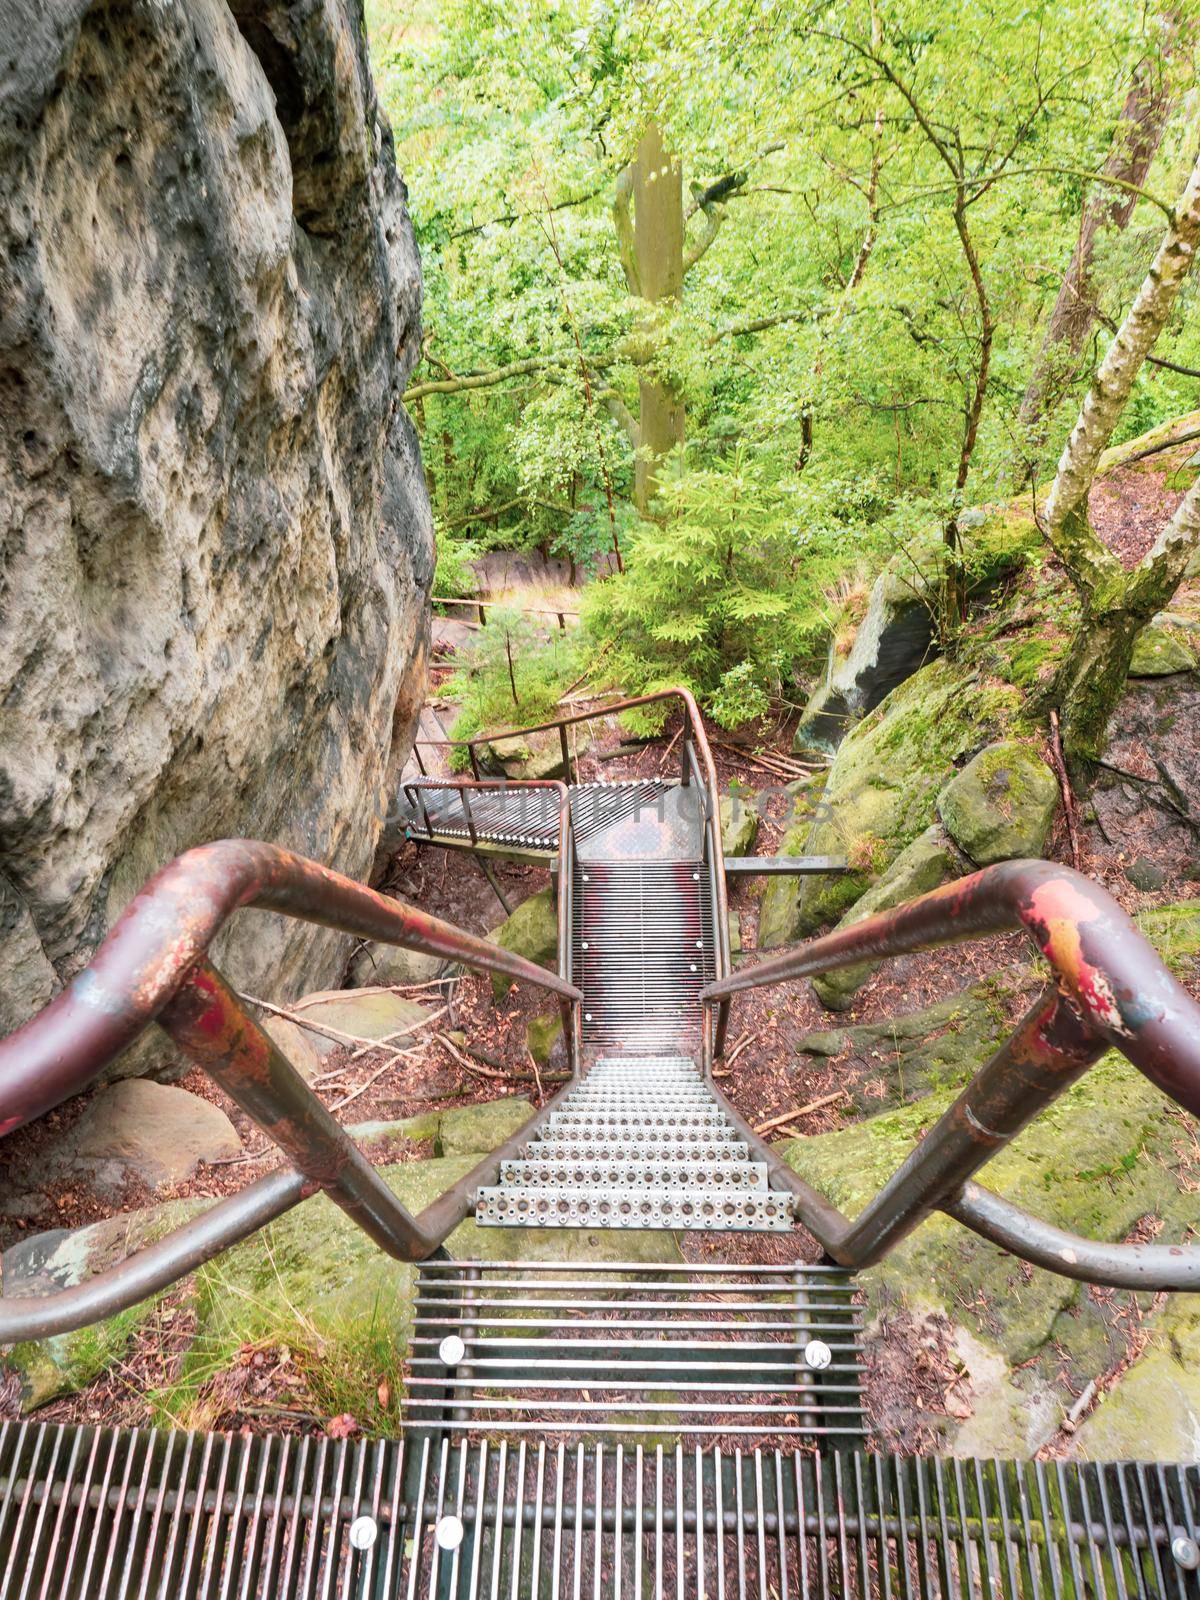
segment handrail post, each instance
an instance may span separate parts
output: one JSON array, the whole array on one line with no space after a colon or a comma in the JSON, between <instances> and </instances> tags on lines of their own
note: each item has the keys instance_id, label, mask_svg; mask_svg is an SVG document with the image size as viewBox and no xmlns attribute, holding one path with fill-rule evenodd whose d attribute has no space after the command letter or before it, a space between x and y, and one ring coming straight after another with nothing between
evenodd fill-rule
<instances>
[{"instance_id":1,"label":"handrail post","mask_svg":"<svg viewBox=\"0 0 1200 1600\"><path fill-rule=\"evenodd\" d=\"M418 802L426 833L432 838L433 830L428 811L424 793L424 786L413 786L418 798Z\"/></svg>"},{"instance_id":2,"label":"handrail post","mask_svg":"<svg viewBox=\"0 0 1200 1600\"><path fill-rule=\"evenodd\" d=\"M467 745L470 764L473 776L476 781L480 780L481 774L475 740L470 740Z\"/></svg>"},{"instance_id":3,"label":"handrail post","mask_svg":"<svg viewBox=\"0 0 1200 1600\"><path fill-rule=\"evenodd\" d=\"M405 1262L425 1256L441 1242L425 1233L263 1029L241 1007L232 990L211 963L204 960L191 969L157 1019L166 1032L277 1144L294 1167L316 1188L320 1188L388 1254Z\"/></svg>"},{"instance_id":4,"label":"handrail post","mask_svg":"<svg viewBox=\"0 0 1200 1600\"><path fill-rule=\"evenodd\" d=\"M1108 1042L1086 1027L1052 983L1044 990L1012 1035L989 1060L850 1227L837 1253L841 1263L862 1268L876 1263L1010 1141L1047 1106L1083 1075L1109 1049Z\"/></svg>"},{"instance_id":5,"label":"handrail post","mask_svg":"<svg viewBox=\"0 0 1200 1600\"><path fill-rule=\"evenodd\" d=\"M472 845L477 846L478 838L472 810L470 804L468 790L464 787L458 791Z\"/></svg>"},{"instance_id":6,"label":"handrail post","mask_svg":"<svg viewBox=\"0 0 1200 1600\"><path fill-rule=\"evenodd\" d=\"M421 752L422 741L414 738L413 753L418 769L422 776L428 775Z\"/></svg>"},{"instance_id":7,"label":"handrail post","mask_svg":"<svg viewBox=\"0 0 1200 1600\"><path fill-rule=\"evenodd\" d=\"M573 782L570 752L565 724L559 724L559 733L563 767L564 781L569 784Z\"/></svg>"}]
</instances>

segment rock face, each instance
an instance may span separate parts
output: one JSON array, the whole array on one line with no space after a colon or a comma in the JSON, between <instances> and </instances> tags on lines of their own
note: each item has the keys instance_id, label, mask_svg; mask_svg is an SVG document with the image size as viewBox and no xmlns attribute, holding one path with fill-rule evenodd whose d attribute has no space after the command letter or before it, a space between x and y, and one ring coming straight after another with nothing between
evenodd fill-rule
<instances>
[{"instance_id":1,"label":"rock face","mask_svg":"<svg viewBox=\"0 0 1200 1600\"><path fill-rule=\"evenodd\" d=\"M177 1087L135 1079L113 1084L98 1094L50 1157L54 1168L80 1175L98 1195L119 1199L127 1179L138 1179L153 1191L168 1188L191 1177L202 1162L236 1157L242 1144L229 1118L216 1106Z\"/></svg>"},{"instance_id":2,"label":"rock face","mask_svg":"<svg viewBox=\"0 0 1200 1600\"><path fill-rule=\"evenodd\" d=\"M536 963L554 969L557 963L558 941L558 922L553 889L548 888L533 895L517 906L510 916L496 927L487 937L507 950ZM512 980L502 974L492 973L493 994L499 1001L512 986Z\"/></svg>"},{"instance_id":3,"label":"rock face","mask_svg":"<svg viewBox=\"0 0 1200 1600\"><path fill-rule=\"evenodd\" d=\"M359 878L369 871L387 796L423 690L432 529L414 434L399 397L419 347L420 270L388 130L370 82L361 8L352 0L311 7L204 0L169 13L145 0L121 6L12 0L0 73L0 959L0 1028L20 1023L85 962L123 904L156 867L196 842L239 833L278 841ZM335 934L257 914L241 918L215 952L239 984L282 998L336 977L346 947Z\"/></svg>"},{"instance_id":4,"label":"rock face","mask_svg":"<svg viewBox=\"0 0 1200 1600\"><path fill-rule=\"evenodd\" d=\"M1060 797L1059 781L1031 747L1013 739L995 743L979 753L948 785L938 799L939 814L951 838L974 864L980 867L1009 859L1040 857L1046 845Z\"/></svg>"},{"instance_id":5,"label":"rock face","mask_svg":"<svg viewBox=\"0 0 1200 1600\"><path fill-rule=\"evenodd\" d=\"M939 540L896 553L873 583L861 621L853 614L854 601L831 641L824 680L811 697L797 725L793 747L799 752L833 752L854 722L867 713L938 653L936 630L938 596L945 577L945 547ZM980 598L1021 567L1037 541L1037 528L1023 509L1003 506L985 510L974 509L960 513L968 594Z\"/></svg>"},{"instance_id":6,"label":"rock face","mask_svg":"<svg viewBox=\"0 0 1200 1600\"><path fill-rule=\"evenodd\" d=\"M846 855L853 870L842 877L818 876L770 881L763 894L758 943L766 949L800 939L845 911L899 852L932 823L936 798L955 773L955 764L969 757L1004 728L1021 701L1016 690L1005 684L982 686L977 669L941 658L928 664L899 686L857 724L840 744L821 797L784 836L778 854Z\"/></svg>"}]
</instances>

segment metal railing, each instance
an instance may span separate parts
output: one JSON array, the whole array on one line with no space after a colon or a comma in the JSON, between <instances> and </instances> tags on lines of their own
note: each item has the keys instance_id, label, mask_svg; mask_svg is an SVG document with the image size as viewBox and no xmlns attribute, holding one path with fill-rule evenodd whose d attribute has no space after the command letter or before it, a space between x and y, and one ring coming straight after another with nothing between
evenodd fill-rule
<instances>
[{"instance_id":1,"label":"metal railing","mask_svg":"<svg viewBox=\"0 0 1200 1600\"><path fill-rule=\"evenodd\" d=\"M387 1253L403 1261L429 1257L470 1210L476 1188L494 1182L500 1166L527 1139L546 1109L419 1214L410 1214L206 956L210 943L233 912L250 906L433 955L532 984L557 996L573 1068L580 991L565 977L287 851L252 840L229 840L193 849L161 870L131 902L87 966L45 1009L0 1043L0 1134L9 1133L85 1088L152 1024L157 1024L279 1147L292 1168L268 1174L135 1255L75 1287L42 1297L0 1299L0 1345L63 1332L107 1316L161 1289L321 1189Z\"/></svg>"},{"instance_id":2,"label":"metal railing","mask_svg":"<svg viewBox=\"0 0 1200 1600\"><path fill-rule=\"evenodd\" d=\"M1019 1024L878 1194L853 1222L793 1174L798 1214L836 1262L861 1268L879 1261L934 1210L940 1210L1021 1257L1059 1273L1097 1283L1142 1289L1200 1289L1200 1248L1151 1244L1110 1244L1066 1234L971 1181L978 1170L1109 1050L1115 1047L1172 1100L1194 1114L1200 1114L1200 1007L1173 977L1124 912L1100 886L1068 868L1045 861L1014 861L987 868L890 911L861 921L709 985L700 998L715 1007L740 992L967 939L1023 929L1055 975Z\"/></svg>"}]
</instances>

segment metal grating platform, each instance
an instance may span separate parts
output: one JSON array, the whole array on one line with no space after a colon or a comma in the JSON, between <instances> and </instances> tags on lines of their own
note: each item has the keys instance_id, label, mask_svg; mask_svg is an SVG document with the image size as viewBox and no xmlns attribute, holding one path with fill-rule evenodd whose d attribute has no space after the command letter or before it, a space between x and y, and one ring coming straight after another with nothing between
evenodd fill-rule
<instances>
[{"instance_id":1,"label":"metal grating platform","mask_svg":"<svg viewBox=\"0 0 1200 1600\"><path fill-rule=\"evenodd\" d=\"M709 1084L691 1061L680 1057L617 1057L598 1060L581 1083L573 1086L514 1158L502 1163L499 1183L478 1190L475 1220L481 1225L544 1228L671 1229L703 1231L790 1231L794 1225L794 1201L789 1191L769 1189L766 1163L748 1160L749 1148Z\"/></svg>"},{"instance_id":2,"label":"metal grating platform","mask_svg":"<svg viewBox=\"0 0 1200 1600\"><path fill-rule=\"evenodd\" d=\"M419 797L415 808L410 812L407 826L411 837L429 842L442 838L470 841L472 823L476 840L551 853L558 850L559 822L559 797L554 790L518 786L467 791L430 784L412 784ZM470 822L465 807L470 807Z\"/></svg>"},{"instance_id":3,"label":"metal grating platform","mask_svg":"<svg viewBox=\"0 0 1200 1600\"><path fill-rule=\"evenodd\" d=\"M419 1275L406 1408L407 1424L510 1433L711 1439L828 1438L852 1444L865 1434L860 1395L859 1320L852 1276L835 1267L508 1263L426 1262Z\"/></svg>"},{"instance_id":4,"label":"metal grating platform","mask_svg":"<svg viewBox=\"0 0 1200 1600\"><path fill-rule=\"evenodd\" d=\"M427 1434L400 1442L173 1434L11 1423L0 1426L0 1600L413 1600L435 1595L485 1600L686 1596L767 1600L978 1600L998 1594L1030 1600L1195 1600L1197 1575L1185 1565L1199 1535L1200 1468L1131 1463L1115 1465L909 1459L852 1451L801 1455L774 1449L729 1451L623 1445L469 1441Z\"/></svg>"},{"instance_id":5,"label":"metal grating platform","mask_svg":"<svg viewBox=\"0 0 1200 1600\"><path fill-rule=\"evenodd\" d=\"M573 973L584 995L583 1037L586 1044L643 1056L697 1048L701 1025L700 990L715 977L712 915L701 862L588 862L575 869Z\"/></svg>"},{"instance_id":6,"label":"metal grating platform","mask_svg":"<svg viewBox=\"0 0 1200 1600\"><path fill-rule=\"evenodd\" d=\"M428 842L444 839L463 841L478 841L553 853L559 848L559 799L556 791L497 780L496 787L457 789L450 780L413 780L408 786L406 817L410 837ZM689 794L679 799L679 786L653 779L589 783L569 786L572 828L577 847L601 835L635 839L635 825L644 820L650 829L651 846L662 828L674 829L670 837L698 841L699 835L692 815L699 816L698 803Z\"/></svg>"}]
</instances>

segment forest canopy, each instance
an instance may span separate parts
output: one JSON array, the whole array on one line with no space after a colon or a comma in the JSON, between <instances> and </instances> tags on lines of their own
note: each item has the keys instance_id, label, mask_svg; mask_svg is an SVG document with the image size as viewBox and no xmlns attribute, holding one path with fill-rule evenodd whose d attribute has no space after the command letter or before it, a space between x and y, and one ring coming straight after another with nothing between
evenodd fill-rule
<instances>
[{"instance_id":1,"label":"forest canopy","mask_svg":"<svg viewBox=\"0 0 1200 1600\"><path fill-rule=\"evenodd\" d=\"M408 187L425 273L424 353L406 398L421 435L439 534L438 592L462 592L466 560L486 547L537 548L587 572L605 557L625 570L586 590L587 651L627 690L686 680L729 726L759 713L770 697L795 696L826 644L841 597L898 549L932 536L951 553L941 624L948 637L961 614L977 507L1047 485L1085 393L1169 226L1198 152L1192 6L1140 10L1118 3L917 3L869 0L813 8L723 0L709 6L423 0L409 8L377 0L367 7L375 64ZM1191 277L1181 284L1110 433L1117 443L1196 406L1200 350Z\"/></svg>"}]
</instances>

